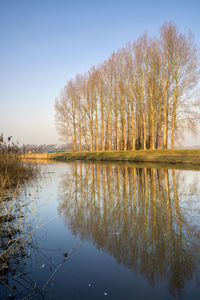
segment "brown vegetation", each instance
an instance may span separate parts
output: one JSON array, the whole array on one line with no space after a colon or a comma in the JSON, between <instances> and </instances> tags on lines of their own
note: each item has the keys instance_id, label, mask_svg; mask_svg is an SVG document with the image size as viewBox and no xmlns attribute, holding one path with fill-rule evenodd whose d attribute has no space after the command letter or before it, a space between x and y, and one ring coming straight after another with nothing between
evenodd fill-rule
<instances>
[{"instance_id":1,"label":"brown vegetation","mask_svg":"<svg viewBox=\"0 0 200 300\"><path fill-rule=\"evenodd\" d=\"M1 134L0 139L0 282L9 289L7 282L8 274L16 270L14 262L20 257L25 255L25 243L32 235L24 232L24 226L29 226L23 219L28 210L28 196L24 197L22 192L25 192L25 188L24 184L31 179L32 180L36 174L36 168L30 165L25 166L19 158L19 154L22 150L18 146L11 142L11 137L5 140Z\"/></svg>"},{"instance_id":2,"label":"brown vegetation","mask_svg":"<svg viewBox=\"0 0 200 300\"><path fill-rule=\"evenodd\" d=\"M14 186L18 185L23 182L29 178L32 178L34 174L34 168L27 165L25 167L24 165L20 159L20 156L24 150L17 145L12 142L11 141L11 137L8 137L8 139L4 139L2 134L0 137L0 192L4 189L8 189L12 186Z\"/></svg>"}]
</instances>

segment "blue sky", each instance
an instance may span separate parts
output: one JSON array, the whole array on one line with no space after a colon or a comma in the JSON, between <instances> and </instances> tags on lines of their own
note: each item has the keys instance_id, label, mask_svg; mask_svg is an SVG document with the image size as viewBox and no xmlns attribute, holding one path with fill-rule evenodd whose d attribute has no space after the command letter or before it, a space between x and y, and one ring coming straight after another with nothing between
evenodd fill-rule
<instances>
[{"instance_id":1,"label":"blue sky","mask_svg":"<svg viewBox=\"0 0 200 300\"><path fill-rule=\"evenodd\" d=\"M112 52L123 46L129 41L135 41L146 29L151 36L158 34L159 27L166 21L174 21L181 32L187 32L189 28L194 33L196 43L200 48L200 1L196 0L114 0L95 0L91 1L83 0L57 0L53 1L49 0L0 0L0 133L4 132L6 136L11 135L21 143L56 143L60 140L56 132L54 117L55 113L54 108L55 99L67 81L78 73L84 73L92 66L104 61ZM188 138L187 144L200 144L200 137Z\"/></svg>"}]
</instances>

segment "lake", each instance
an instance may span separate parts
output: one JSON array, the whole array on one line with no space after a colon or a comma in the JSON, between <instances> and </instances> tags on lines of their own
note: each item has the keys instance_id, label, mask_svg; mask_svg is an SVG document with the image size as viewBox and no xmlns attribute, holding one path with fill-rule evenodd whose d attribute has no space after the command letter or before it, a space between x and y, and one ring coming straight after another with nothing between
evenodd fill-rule
<instances>
[{"instance_id":1,"label":"lake","mask_svg":"<svg viewBox=\"0 0 200 300\"><path fill-rule=\"evenodd\" d=\"M14 228L18 226L24 235L24 243L17 254L8 261L10 267L1 275L0 288L0 299L45 299L166 299L199 299L200 287L200 172L196 171L161 168L148 168L141 164L137 166L126 163L97 163L72 162L68 163L47 163L41 164L41 177L30 186L26 187L17 210L21 212L20 224L16 224L12 220Z\"/></svg>"}]
</instances>

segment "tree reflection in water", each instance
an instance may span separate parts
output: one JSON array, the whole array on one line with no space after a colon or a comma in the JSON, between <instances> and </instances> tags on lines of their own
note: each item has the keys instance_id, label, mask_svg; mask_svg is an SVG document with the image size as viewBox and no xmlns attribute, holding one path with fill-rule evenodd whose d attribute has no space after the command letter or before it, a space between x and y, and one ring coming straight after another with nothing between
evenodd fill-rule
<instances>
[{"instance_id":1,"label":"tree reflection in water","mask_svg":"<svg viewBox=\"0 0 200 300\"><path fill-rule=\"evenodd\" d=\"M164 169L136 168L130 165L84 164L80 162L72 165L71 173L63 176L59 189L59 215L64 217L65 222L74 235L79 235L82 240L88 240L95 244L96 248L105 251L114 257L118 263L130 268L134 273L144 275L153 286L160 281L167 280L169 290L172 295L181 295L186 283L196 277L200 260L199 249L200 227L188 221L193 211L189 204L185 210L183 198L185 194L185 179L181 172ZM191 183L187 188L191 196L197 192L197 185ZM199 211L195 212L199 215Z\"/></svg>"}]
</instances>

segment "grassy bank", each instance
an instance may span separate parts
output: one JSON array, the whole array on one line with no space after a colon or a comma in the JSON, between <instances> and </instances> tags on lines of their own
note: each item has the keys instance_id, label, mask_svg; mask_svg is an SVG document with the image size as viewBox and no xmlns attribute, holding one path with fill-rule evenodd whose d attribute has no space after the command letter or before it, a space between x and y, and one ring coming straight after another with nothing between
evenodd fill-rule
<instances>
[{"instance_id":1,"label":"grassy bank","mask_svg":"<svg viewBox=\"0 0 200 300\"><path fill-rule=\"evenodd\" d=\"M129 151L117 151L107 152L109 151L101 152L88 152L60 153L56 154L56 153L49 155L49 159L52 159L60 161L86 160L101 161L118 161L141 162L161 163L174 164L185 164L200 165L200 149L193 150L149 150L143 151L145 150Z\"/></svg>"}]
</instances>

